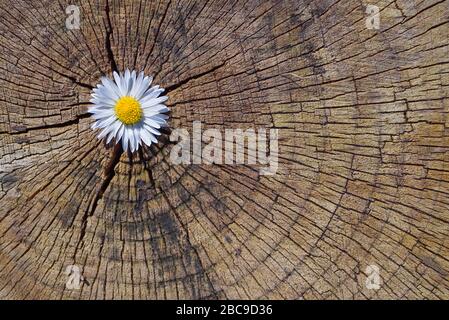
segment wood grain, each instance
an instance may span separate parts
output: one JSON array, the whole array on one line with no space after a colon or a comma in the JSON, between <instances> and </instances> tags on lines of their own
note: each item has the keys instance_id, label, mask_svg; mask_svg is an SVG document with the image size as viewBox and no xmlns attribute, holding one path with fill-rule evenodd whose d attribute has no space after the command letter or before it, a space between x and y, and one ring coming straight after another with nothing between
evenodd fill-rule
<instances>
[{"instance_id":1,"label":"wood grain","mask_svg":"<svg viewBox=\"0 0 449 320\"><path fill-rule=\"evenodd\" d=\"M247 0L171 0L80 0L81 30L67 30L65 9L71 1L1 0L0 13L0 299L370 299L374 298L449 299L449 53L449 2L432 0L370 1L381 8L380 30L366 29L366 2L349 0ZM128 67L153 75L156 83L168 89L171 128L191 128L192 122L199 119L206 128L279 128L279 169L275 176L260 176L258 170L246 165L172 165L168 159L172 144L162 142L150 151L130 156L122 154L111 175L103 174L113 151L95 138L87 108L91 89L102 76ZM79 265L86 281L79 290L67 290L65 267L74 264ZM368 290L365 285L367 265L378 265L382 282L379 290Z\"/></svg>"}]
</instances>

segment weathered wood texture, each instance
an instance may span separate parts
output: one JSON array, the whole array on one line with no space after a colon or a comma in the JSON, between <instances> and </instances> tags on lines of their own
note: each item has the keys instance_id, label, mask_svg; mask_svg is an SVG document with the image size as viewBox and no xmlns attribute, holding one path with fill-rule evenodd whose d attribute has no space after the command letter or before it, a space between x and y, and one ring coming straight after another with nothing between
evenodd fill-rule
<instances>
[{"instance_id":1,"label":"weathered wood texture","mask_svg":"<svg viewBox=\"0 0 449 320\"><path fill-rule=\"evenodd\" d=\"M159 299L194 298L449 298L449 127L449 1L416 0L370 1L381 8L380 30L368 30L365 23L365 1L339 0L246 1L234 0L221 1L79 0L82 29L69 31L65 27L67 1L0 0L0 298L71 298L94 299L114 298ZM171 165L167 159L172 144L161 144L145 162L122 155L110 182L102 174L112 152L96 139L87 110L90 91L101 75L131 67L155 75L155 82L168 89L171 127L190 127L193 120L202 120L206 127L279 128L279 170L275 176L261 176L251 166ZM64 269L71 264L79 265L87 281L80 290L67 290ZM372 264L379 266L382 284L378 291L365 288L365 267Z\"/></svg>"}]
</instances>

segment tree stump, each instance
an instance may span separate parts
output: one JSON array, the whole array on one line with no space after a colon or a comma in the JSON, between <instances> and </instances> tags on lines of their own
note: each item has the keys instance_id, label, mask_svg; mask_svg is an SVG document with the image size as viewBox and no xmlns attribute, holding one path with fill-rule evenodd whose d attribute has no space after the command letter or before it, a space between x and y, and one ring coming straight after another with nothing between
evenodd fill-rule
<instances>
[{"instance_id":1,"label":"tree stump","mask_svg":"<svg viewBox=\"0 0 449 320\"><path fill-rule=\"evenodd\" d=\"M372 1L380 10L379 29L369 27L368 4L360 1L312 0L189 1L147 0L49 0L45 1L3 0L0 7L0 299L288 299L449 298L449 129L448 125L449 95L449 3L445 1ZM101 76L129 68L143 71L167 90L170 128L191 128L193 121L202 121L204 128L277 128L279 132L279 166L275 175L262 175L250 165L171 164L169 157L173 143L162 141L148 153L123 154L106 174L113 152L90 128L93 121L87 112L91 91ZM66 270L77 265L84 279L79 288L68 289ZM80 29L68 29L66 7L71 4L79 6ZM381 282L377 288L368 285L374 269Z\"/></svg>"}]
</instances>

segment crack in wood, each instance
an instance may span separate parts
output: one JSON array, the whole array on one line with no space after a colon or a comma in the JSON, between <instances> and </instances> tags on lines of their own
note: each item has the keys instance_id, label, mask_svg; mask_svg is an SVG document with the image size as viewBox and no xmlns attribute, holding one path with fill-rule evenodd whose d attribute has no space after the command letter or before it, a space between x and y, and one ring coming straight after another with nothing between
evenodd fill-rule
<instances>
[{"instance_id":1,"label":"crack in wood","mask_svg":"<svg viewBox=\"0 0 449 320\"><path fill-rule=\"evenodd\" d=\"M104 173L104 178L94 197L92 201L87 208L81 220L81 225L80 234L76 248L73 257L75 261L78 249L81 243L83 242L85 235L89 217L93 216L98 205L98 201L102 198L104 193L107 189L115 175L115 168L120 161L121 154L123 153L122 147L120 143L117 143L114 147L109 163L106 165Z\"/></svg>"},{"instance_id":2,"label":"crack in wood","mask_svg":"<svg viewBox=\"0 0 449 320\"><path fill-rule=\"evenodd\" d=\"M118 67L116 62L114 56L111 44L111 37L113 33L113 29L111 21L110 12L109 0L106 0L105 9L107 22L106 33L105 42L105 46L107 53L111 66L111 72L115 71L119 72Z\"/></svg>"},{"instance_id":3,"label":"crack in wood","mask_svg":"<svg viewBox=\"0 0 449 320\"><path fill-rule=\"evenodd\" d=\"M200 73L193 76L188 77L179 82L165 87L167 94L190 82L191 81L199 79L204 76L210 73L212 73L218 70L226 64L225 62L222 63L206 71Z\"/></svg>"}]
</instances>

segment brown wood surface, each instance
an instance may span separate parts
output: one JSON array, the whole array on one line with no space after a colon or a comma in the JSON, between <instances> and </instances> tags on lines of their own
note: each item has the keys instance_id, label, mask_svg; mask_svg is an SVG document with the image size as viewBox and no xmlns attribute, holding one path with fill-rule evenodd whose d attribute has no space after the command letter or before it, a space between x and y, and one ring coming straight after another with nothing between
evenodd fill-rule
<instances>
[{"instance_id":1,"label":"brown wood surface","mask_svg":"<svg viewBox=\"0 0 449 320\"><path fill-rule=\"evenodd\" d=\"M284 299L449 298L449 48L449 1L425 0L368 1L346 0L296 0L292 1L234 0L128 0L124 1L102 0L0 0L0 298L5 299L116 299L255 298ZM249 165L172 165L168 160L172 144L162 142L149 154L137 154L132 160L124 153L110 175L104 173L112 154L89 127L92 121L87 111L91 88L97 84L101 75L129 67L155 76L155 83L168 89L171 128L190 127L198 119L208 128L279 128L279 170L274 176L262 176ZM67 290L65 268L69 265L79 265L86 281L79 290ZM81 30L66 30L66 5L79 4L81 12ZM380 31L366 29L366 5L370 3L381 7ZM379 290L369 290L365 285L368 265L378 265L382 282Z\"/></svg>"}]
</instances>

